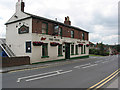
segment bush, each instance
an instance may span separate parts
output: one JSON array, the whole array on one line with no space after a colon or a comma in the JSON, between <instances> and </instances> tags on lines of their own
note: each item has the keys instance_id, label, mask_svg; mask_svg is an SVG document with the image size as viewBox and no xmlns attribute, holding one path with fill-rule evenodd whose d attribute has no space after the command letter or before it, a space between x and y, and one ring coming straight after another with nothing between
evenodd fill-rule
<instances>
[{"instance_id":1,"label":"bush","mask_svg":"<svg viewBox=\"0 0 120 90\"><path fill-rule=\"evenodd\" d=\"M89 52L91 54L97 55L108 56L109 54L109 52L105 52L95 49L90 49Z\"/></svg>"}]
</instances>

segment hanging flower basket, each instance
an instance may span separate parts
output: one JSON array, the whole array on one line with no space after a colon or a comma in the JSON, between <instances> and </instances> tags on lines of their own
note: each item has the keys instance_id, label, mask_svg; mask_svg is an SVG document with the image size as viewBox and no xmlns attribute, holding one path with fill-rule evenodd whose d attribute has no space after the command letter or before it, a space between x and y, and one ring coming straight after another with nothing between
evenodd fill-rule
<instances>
[{"instance_id":1,"label":"hanging flower basket","mask_svg":"<svg viewBox=\"0 0 120 90\"><path fill-rule=\"evenodd\" d=\"M84 44L79 44L79 47L82 47L83 45Z\"/></svg>"},{"instance_id":2,"label":"hanging flower basket","mask_svg":"<svg viewBox=\"0 0 120 90\"><path fill-rule=\"evenodd\" d=\"M54 42L50 42L51 47L52 46L56 46L60 44L55 42Z\"/></svg>"},{"instance_id":3,"label":"hanging flower basket","mask_svg":"<svg viewBox=\"0 0 120 90\"><path fill-rule=\"evenodd\" d=\"M86 47L89 47L89 44L87 44Z\"/></svg>"},{"instance_id":4,"label":"hanging flower basket","mask_svg":"<svg viewBox=\"0 0 120 90\"><path fill-rule=\"evenodd\" d=\"M42 42L40 42L36 41L37 42L33 42L33 46L40 46L44 43Z\"/></svg>"}]
</instances>

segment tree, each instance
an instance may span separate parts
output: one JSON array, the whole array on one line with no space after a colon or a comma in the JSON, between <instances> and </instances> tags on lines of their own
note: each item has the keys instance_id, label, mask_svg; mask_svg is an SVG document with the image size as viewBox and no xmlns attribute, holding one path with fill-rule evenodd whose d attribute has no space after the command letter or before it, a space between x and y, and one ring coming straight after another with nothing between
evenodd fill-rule
<instances>
[{"instance_id":1,"label":"tree","mask_svg":"<svg viewBox=\"0 0 120 90\"><path fill-rule=\"evenodd\" d=\"M99 50L100 54L99 52L100 55L104 55L104 44L102 42L98 45Z\"/></svg>"}]
</instances>

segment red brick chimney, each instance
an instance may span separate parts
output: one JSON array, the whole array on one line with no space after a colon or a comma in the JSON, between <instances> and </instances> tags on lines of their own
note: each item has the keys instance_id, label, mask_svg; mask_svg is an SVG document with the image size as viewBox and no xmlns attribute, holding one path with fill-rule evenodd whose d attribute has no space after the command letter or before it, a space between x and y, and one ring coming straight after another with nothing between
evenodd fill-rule
<instances>
[{"instance_id":1,"label":"red brick chimney","mask_svg":"<svg viewBox=\"0 0 120 90\"><path fill-rule=\"evenodd\" d=\"M65 16L65 19L64 24L69 25L71 25L71 22L68 15L66 18Z\"/></svg>"}]
</instances>

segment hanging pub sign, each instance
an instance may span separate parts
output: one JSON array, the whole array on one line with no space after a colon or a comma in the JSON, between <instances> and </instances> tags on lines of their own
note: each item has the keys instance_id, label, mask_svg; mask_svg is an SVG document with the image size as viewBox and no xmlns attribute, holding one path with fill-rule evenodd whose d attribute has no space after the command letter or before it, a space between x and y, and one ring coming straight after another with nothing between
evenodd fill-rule
<instances>
[{"instance_id":1,"label":"hanging pub sign","mask_svg":"<svg viewBox=\"0 0 120 90\"><path fill-rule=\"evenodd\" d=\"M29 27L28 27L24 25L22 26L18 29L18 33L20 34L29 33Z\"/></svg>"}]
</instances>

